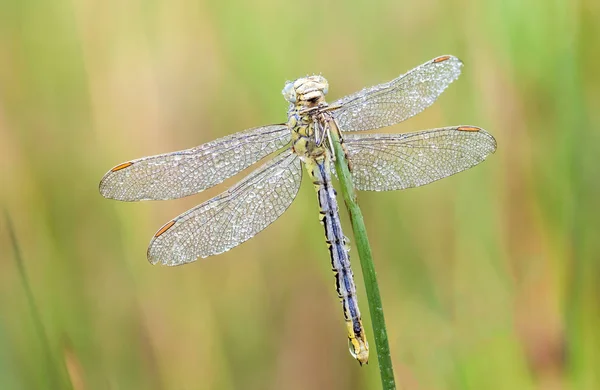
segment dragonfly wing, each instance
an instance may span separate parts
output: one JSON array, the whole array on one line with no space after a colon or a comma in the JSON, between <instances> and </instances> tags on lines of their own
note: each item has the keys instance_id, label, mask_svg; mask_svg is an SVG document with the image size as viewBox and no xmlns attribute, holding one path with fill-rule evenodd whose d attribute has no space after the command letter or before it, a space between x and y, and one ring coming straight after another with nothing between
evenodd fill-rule
<instances>
[{"instance_id":1,"label":"dragonfly wing","mask_svg":"<svg viewBox=\"0 0 600 390\"><path fill-rule=\"evenodd\" d=\"M109 171L100 182L99 191L104 197L123 201L160 200L179 198L200 192L217 184L241 171L262 158L288 144L290 140L290 130L284 123L254 128L221 138L187 150L141 158L120 164Z\"/></svg>"},{"instance_id":2,"label":"dragonfly wing","mask_svg":"<svg viewBox=\"0 0 600 390\"><path fill-rule=\"evenodd\" d=\"M347 134L344 138L348 151L348 157L352 165L352 173L355 186L359 190L381 191L396 190L421 186L465 170L485 160L487 156L496 150L496 140L482 128L471 126L456 126L403 134Z\"/></svg>"},{"instance_id":3,"label":"dragonfly wing","mask_svg":"<svg viewBox=\"0 0 600 390\"><path fill-rule=\"evenodd\" d=\"M365 89L334 102L330 107L341 106L340 108L332 111L338 125L342 131L357 131L374 129L393 125L412 117L431 105L444 90L460 75L462 63L457 57L447 55L435 58L413 69L407 73L389 82Z\"/></svg>"},{"instance_id":4,"label":"dragonfly wing","mask_svg":"<svg viewBox=\"0 0 600 390\"><path fill-rule=\"evenodd\" d=\"M162 227L151 240L147 254L148 259L152 264L178 265L194 261L197 259L225 252L251 238L277 219L289 206L297 194L301 182L302 172L299 157L287 149L249 175L237 184L218 196L209 200L182 214Z\"/></svg>"}]
</instances>

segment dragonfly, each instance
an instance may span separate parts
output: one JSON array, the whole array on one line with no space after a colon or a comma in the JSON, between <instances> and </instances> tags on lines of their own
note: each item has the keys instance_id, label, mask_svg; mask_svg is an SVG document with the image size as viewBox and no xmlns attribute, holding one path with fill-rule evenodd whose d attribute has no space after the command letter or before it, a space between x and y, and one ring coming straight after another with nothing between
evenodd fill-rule
<instances>
[{"instance_id":1,"label":"dragonfly","mask_svg":"<svg viewBox=\"0 0 600 390\"><path fill-rule=\"evenodd\" d=\"M251 238L279 218L290 205L299 191L303 165L317 192L320 222L323 227L335 280L335 287L343 308L350 353L362 365L368 362L369 348L361 317L349 254L349 239L343 234L335 190L332 183L334 158L332 133L336 132L344 149L355 188L364 191L389 191L421 186L463 171L480 163L496 150L495 138L480 127L468 125L453 126L400 134L375 134L358 132L395 125L423 111L459 76L463 65L459 59L448 54L435 58L388 82L367 88L328 104L325 99L329 89L328 81L322 75L313 75L286 82L282 92L289 105L286 122L253 128L212 141L190 149L136 159L119 164L106 173L98 186L103 197L124 201L163 200L179 198L195 194L218 184L268 156L274 156L226 191L170 220L153 235L147 251L147 258L153 264L176 266L228 251Z\"/></svg>"}]
</instances>

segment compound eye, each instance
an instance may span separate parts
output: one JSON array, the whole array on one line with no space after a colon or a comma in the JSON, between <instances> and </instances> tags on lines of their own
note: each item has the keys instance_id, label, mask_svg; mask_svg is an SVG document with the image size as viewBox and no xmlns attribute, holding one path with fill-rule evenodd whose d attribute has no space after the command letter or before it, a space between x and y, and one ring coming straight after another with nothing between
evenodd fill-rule
<instances>
[{"instance_id":1,"label":"compound eye","mask_svg":"<svg viewBox=\"0 0 600 390\"><path fill-rule=\"evenodd\" d=\"M291 103L296 103L297 99L296 94L294 87L294 83L292 82L287 82L285 85L284 90L283 88L282 93L285 99Z\"/></svg>"}]
</instances>

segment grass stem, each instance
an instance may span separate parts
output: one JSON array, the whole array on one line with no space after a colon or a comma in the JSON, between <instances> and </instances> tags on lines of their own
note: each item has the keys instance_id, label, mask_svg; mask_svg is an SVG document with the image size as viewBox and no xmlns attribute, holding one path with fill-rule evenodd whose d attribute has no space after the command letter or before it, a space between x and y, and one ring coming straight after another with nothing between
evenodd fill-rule
<instances>
[{"instance_id":1,"label":"grass stem","mask_svg":"<svg viewBox=\"0 0 600 390\"><path fill-rule=\"evenodd\" d=\"M61 383L59 369L55 366L51 347L43 323L42 319L33 294L21 255L15 232L8 212L4 210L4 215L11 243L13 247L15 261L24 290L28 304L30 312L39 341L44 352L46 362L48 386L49 389L54 389L65 388Z\"/></svg>"},{"instance_id":2,"label":"grass stem","mask_svg":"<svg viewBox=\"0 0 600 390\"><path fill-rule=\"evenodd\" d=\"M339 138L337 129L333 128L330 133L332 138L336 160L335 164L338 177L340 182L343 198L350 216L353 232L360 260L371 318L382 386L383 390L391 390L396 388L383 310L373 259L362 214L357 202L353 183L347 160Z\"/></svg>"}]
</instances>

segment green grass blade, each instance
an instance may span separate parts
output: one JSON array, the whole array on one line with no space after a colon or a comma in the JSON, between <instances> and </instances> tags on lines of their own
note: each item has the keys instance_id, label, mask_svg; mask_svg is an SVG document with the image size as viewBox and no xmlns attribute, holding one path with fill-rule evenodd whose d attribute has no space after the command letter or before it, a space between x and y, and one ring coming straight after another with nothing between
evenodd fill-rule
<instances>
[{"instance_id":1,"label":"green grass blade","mask_svg":"<svg viewBox=\"0 0 600 390\"><path fill-rule=\"evenodd\" d=\"M368 304L371 318L382 385L383 390L390 390L396 388L383 310L373 259L362 214L357 202L354 187L346 158L338 137L337 131L333 128L330 133L332 138L336 160L335 164L337 173L341 186L342 193L351 221L354 237L358 252L367 295Z\"/></svg>"},{"instance_id":2,"label":"green grass blade","mask_svg":"<svg viewBox=\"0 0 600 390\"><path fill-rule=\"evenodd\" d=\"M8 212L4 210L5 219L10 239L13 249L15 261L24 290L36 332L45 356L48 382L48 388L53 389L57 389L66 388L60 379L60 369L54 364L55 360L53 356L48 337L47 336L39 310L35 301L33 293L22 259L15 232Z\"/></svg>"}]
</instances>

